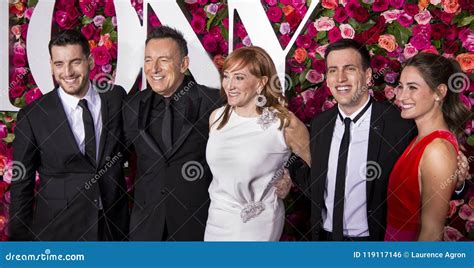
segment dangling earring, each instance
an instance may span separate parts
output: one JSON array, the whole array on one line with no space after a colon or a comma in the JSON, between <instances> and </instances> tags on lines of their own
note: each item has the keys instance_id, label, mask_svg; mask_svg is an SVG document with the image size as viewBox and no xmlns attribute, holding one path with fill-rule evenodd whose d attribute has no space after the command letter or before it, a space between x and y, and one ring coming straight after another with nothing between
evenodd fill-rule
<instances>
[{"instance_id":1,"label":"dangling earring","mask_svg":"<svg viewBox=\"0 0 474 268\"><path fill-rule=\"evenodd\" d=\"M265 106L267 102L267 101L266 97L262 94L261 93L262 90L259 91L261 92L257 94L256 99L256 106L260 107L261 108Z\"/></svg>"}]
</instances>

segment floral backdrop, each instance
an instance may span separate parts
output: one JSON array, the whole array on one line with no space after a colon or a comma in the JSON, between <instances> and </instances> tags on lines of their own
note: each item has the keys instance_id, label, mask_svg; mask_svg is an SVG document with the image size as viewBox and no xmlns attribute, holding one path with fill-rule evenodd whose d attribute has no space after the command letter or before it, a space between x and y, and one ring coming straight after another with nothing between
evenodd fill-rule
<instances>
[{"instance_id":1,"label":"floral backdrop","mask_svg":"<svg viewBox=\"0 0 474 268\"><path fill-rule=\"evenodd\" d=\"M440 54L458 61L466 75L456 84L457 90L462 91L461 100L469 109L474 103L474 70L474 3L470 0L423 0L419 1L403 0L321 0L287 57L288 86L286 90L290 109L306 123L319 113L336 105L325 83L325 65L323 57L327 44L343 38L351 38L365 44L372 55L371 66L374 70L373 86L369 93L379 100L394 101L394 90L403 62L421 51ZM78 29L87 37L97 66L91 71L91 77L105 74L114 78L117 58L117 22L113 0L57 0L53 17L53 33L63 29ZM23 107L42 95L29 71L26 48L28 25L38 0L10 0L9 8L10 20L10 77L9 94L11 102L18 107ZM217 67L221 67L228 52L228 30L229 25L226 1L210 0L185 0L180 1L194 30ZM282 47L286 47L310 5L311 0L261 0ZM0 168L5 167L7 171L0 182L0 240L8 239L7 233L9 194L8 189L11 181L12 143L14 136L16 113L0 112ZM474 186L470 188L464 199L451 201L450 213L447 217L444 240L474 240ZM297 189L293 189L287 200L287 223L281 240L304 240L309 238L309 204ZM251 45L251 41L243 25L238 18L235 27L235 48ZM463 142L467 157L474 155L474 136L472 132L472 122L467 123ZM143 0L130 0L139 17L143 20ZM150 8L148 22L150 27L160 26L160 21Z\"/></svg>"}]
</instances>

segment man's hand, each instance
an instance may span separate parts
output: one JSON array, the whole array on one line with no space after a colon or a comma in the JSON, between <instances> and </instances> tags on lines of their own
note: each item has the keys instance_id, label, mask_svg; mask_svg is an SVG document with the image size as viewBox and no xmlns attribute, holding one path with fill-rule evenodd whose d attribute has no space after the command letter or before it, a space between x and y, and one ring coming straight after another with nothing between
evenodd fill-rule
<instances>
[{"instance_id":1,"label":"man's hand","mask_svg":"<svg viewBox=\"0 0 474 268\"><path fill-rule=\"evenodd\" d=\"M281 178L280 178L274 182L274 186L276 189L276 193L278 198L283 199L287 196L290 190L293 185L290 177L288 169L285 168Z\"/></svg>"},{"instance_id":2,"label":"man's hand","mask_svg":"<svg viewBox=\"0 0 474 268\"><path fill-rule=\"evenodd\" d=\"M456 189L460 189L464 184L465 180L470 180L471 178L469 171L469 164L468 160L464 154L460 150L457 157L457 159L458 167L455 174L456 174Z\"/></svg>"}]
</instances>

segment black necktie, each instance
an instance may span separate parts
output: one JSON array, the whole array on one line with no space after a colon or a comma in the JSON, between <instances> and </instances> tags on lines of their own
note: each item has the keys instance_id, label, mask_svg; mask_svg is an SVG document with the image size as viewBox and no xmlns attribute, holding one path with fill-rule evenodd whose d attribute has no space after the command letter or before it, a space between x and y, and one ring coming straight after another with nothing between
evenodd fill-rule
<instances>
[{"instance_id":1,"label":"black necktie","mask_svg":"<svg viewBox=\"0 0 474 268\"><path fill-rule=\"evenodd\" d=\"M370 106L372 101L370 98L369 101L362 111L352 120L348 117L343 119L342 115L339 113L340 119L344 122L345 128L342 140L340 145L338 163L336 177L336 181L334 199L333 217L333 221L332 240L339 241L344 239L343 231L344 209L344 199L345 193L346 173L348 152L350 143L350 126L352 121L355 123L360 119Z\"/></svg>"},{"instance_id":2,"label":"black necktie","mask_svg":"<svg viewBox=\"0 0 474 268\"><path fill-rule=\"evenodd\" d=\"M94 166L96 165L96 141L95 136L94 123L92 115L88 107L87 100L83 99L82 98L79 102L79 106L82 108L83 112L82 116L84 125L85 135L85 154L89 159Z\"/></svg>"},{"instance_id":3,"label":"black necktie","mask_svg":"<svg viewBox=\"0 0 474 268\"><path fill-rule=\"evenodd\" d=\"M173 114L171 104L171 99L169 98L164 98L165 104L165 110L163 119L162 124L162 131L161 129L163 143L165 148L164 147L165 151L167 151L171 148L173 143L172 140L172 129L173 131L172 122Z\"/></svg>"}]
</instances>

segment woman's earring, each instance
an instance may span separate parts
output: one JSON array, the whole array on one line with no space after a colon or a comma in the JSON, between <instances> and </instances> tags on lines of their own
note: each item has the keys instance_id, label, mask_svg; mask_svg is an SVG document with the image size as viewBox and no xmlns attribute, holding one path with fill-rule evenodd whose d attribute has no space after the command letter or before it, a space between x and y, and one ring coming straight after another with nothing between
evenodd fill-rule
<instances>
[{"instance_id":1,"label":"woman's earring","mask_svg":"<svg viewBox=\"0 0 474 268\"><path fill-rule=\"evenodd\" d=\"M257 94L256 99L256 106L257 106L261 108L265 106L267 102L267 101L266 97L262 94L261 95L261 90L260 93Z\"/></svg>"}]
</instances>

